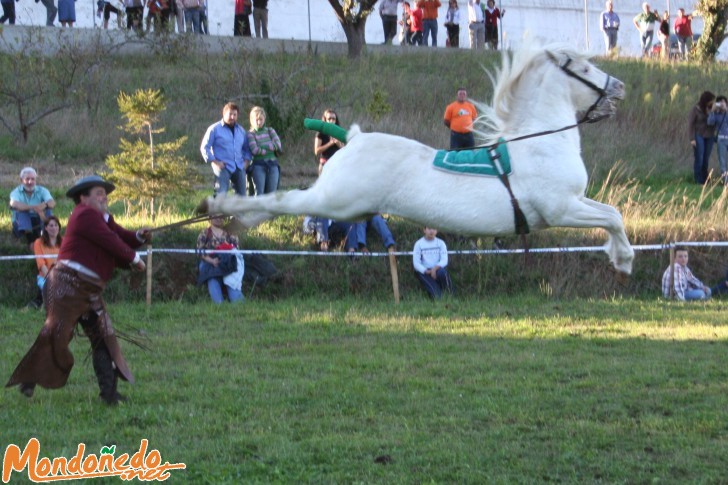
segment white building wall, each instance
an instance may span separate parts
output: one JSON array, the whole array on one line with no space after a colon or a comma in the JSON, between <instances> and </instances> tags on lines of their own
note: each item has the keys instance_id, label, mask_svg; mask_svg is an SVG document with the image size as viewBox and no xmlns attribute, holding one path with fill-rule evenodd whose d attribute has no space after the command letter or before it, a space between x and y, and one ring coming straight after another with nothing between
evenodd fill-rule
<instances>
[{"instance_id":1,"label":"white building wall","mask_svg":"<svg viewBox=\"0 0 728 485\"><path fill-rule=\"evenodd\" d=\"M501 27L505 47L516 48L526 32L544 40L566 42L584 49L588 46L591 53L600 54L604 51L604 43L599 27L600 12L605 8L602 0L586 0L587 10L585 15L585 0L497 0L497 4L506 11ZM310 35L312 40L345 42L345 37L328 0L269 0L269 35L274 38L308 40ZM639 56L639 36L632 23L633 17L641 11L641 0L614 0L614 10L619 14L622 23L618 43L622 56ZM234 0L208 0L210 30L213 35L232 35ZM25 0L16 4L18 24L45 25L45 10L41 3ZM78 0L76 4L77 18L77 27L98 27L102 21L94 16L96 9L96 0ZM366 31L367 43L377 44L383 41L382 25L376 9L367 22ZM467 0L458 0L461 12L461 28L460 47L468 47ZM662 0L651 6L662 12L671 4L672 20L677 7L684 7L688 13L692 11L692 2L682 3L678 0ZM443 24L448 0L441 0L443 5L440 9L438 43L442 48L445 44L446 30ZM693 22L693 32L702 32L702 20L696 17ZM728 60L728 52L721 52L719 58ZM728 51L728 43L724 43L723 50Z\"/></svg>"}]
</instances>

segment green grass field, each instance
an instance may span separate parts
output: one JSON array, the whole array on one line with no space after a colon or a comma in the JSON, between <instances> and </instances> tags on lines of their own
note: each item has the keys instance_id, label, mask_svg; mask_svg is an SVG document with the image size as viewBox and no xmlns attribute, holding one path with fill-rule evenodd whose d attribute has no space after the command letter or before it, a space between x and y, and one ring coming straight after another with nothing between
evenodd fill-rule
<instances>
[{"instance_id":1,"label":"green grass field","mask_svg":"<svg viewBox=\"0 0 728 485\"><path fill-rule=\"evenodd\" d=\"M110 308L117 327L146 343L148 352L124 342L124 351L138 382L133 386L120 384L130 400L111 410L99 402L85 338L75 339L72 346L77 362L67 387L54 391L39 389L30 401L11 388L0 393L3 443L24 446L31 436L40 439L42 457L73 456L79 443L86 443L88 453L98 453L102 446L116 445L117 454L136 451L144 438L170 463L186 463L187 470L172 472L171 483L722 483L728 464L728 371L725 358L728 342L724 302L680 304L656 300L591 300L555 301L537 296L479 300L455 299L433 304L420 298L395 307L389 302L365 302L359 298L325 302L325 298L271 303L251 302L242 307L161 303L148 312L139 304L118 304ZM41 321L40 314L1 308L4 327L0 375L7 376L32 341Z\"/></svg>"}]
</instances>

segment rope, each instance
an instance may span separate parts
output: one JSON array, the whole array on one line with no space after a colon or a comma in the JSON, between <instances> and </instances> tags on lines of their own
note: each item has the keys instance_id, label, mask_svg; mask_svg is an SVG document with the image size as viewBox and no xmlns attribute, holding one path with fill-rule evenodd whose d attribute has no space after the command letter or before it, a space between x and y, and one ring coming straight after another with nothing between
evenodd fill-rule
<instances>
[{"instance_id":1,"label":"rope","mask_svg":"<svg viewBox=\"0 0 728 485\"><path fill-rule=\"evenodd\" d=\"M336 257L354 256L361 257L387 257L391 254L398 256L413 256L413 251L363 253L359 252L329 252L307 251L262 250L249 249L245 250L210 250L206 253L231 254L256 254L286 256L303 256ZM604 250L604 246L587 246L585 247L560 247L542 248L516 249L466 250L449 250L447 255L502 255L530 253L566 253L599 252ZM654 251L667 250L675 246L698 247L728 247L728 241L711 242L674 242L670 243L632 246L634 251ZM52 259L57 255L17 255L15 256L0 256L0 261L7 261L43 258ZM161 248L152 250L156 253L185 254L199 254L200 250L190 249ZM139 256L146 256L147 251L138 251Z\"/></svg>"}]
</instances>

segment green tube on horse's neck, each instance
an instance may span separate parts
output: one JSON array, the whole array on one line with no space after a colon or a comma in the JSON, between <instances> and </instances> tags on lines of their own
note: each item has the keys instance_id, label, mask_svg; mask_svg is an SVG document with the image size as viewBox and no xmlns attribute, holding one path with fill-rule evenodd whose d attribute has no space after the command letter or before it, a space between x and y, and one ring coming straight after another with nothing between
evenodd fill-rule
<instances>
[{"instance_id":1,"label":"green tube on horse's neck","mask_svg":"<svg viewBox=\"0 0 728 485\"><path fill-rule=\"evenodd\" d=\"M332 137L342 142L346 143L347 139L347 131L338 125L315 119L306 118L304 121L304 127L309 130L318 131L324 134Z\"/></svg>"}]
</instances>

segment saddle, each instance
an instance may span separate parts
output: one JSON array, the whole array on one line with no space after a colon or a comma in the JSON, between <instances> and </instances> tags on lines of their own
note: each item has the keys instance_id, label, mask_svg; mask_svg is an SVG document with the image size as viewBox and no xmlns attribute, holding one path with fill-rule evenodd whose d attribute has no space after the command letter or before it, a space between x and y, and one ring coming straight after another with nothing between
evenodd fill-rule
<instances>
[{"instance_id":1,"label":"saddle","mask_svg":"<svg viewBox=\"0 0 728 485\"><path fill-rule=\"evenodd\" d=\"M492 150L486 147L473 149L448 151L444 150L437 151L433 162L433 167L440 170L467 175L482 176L499 177L503 175L510 175L512 171L508 151L505 143L500 143ZM492 155L494 151L500 163L500 170L495 164Z\"/></svg>"}]
</instances>

